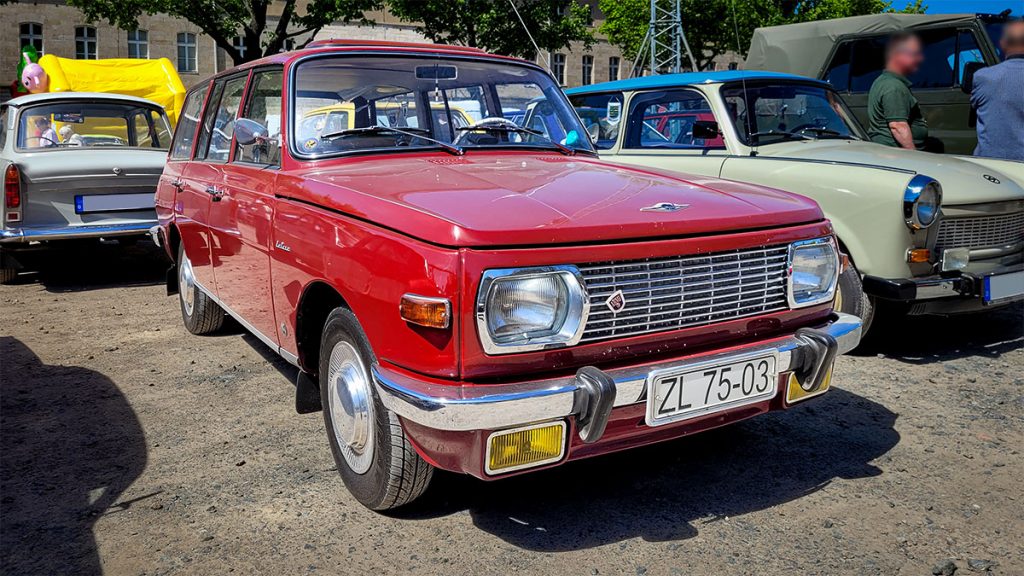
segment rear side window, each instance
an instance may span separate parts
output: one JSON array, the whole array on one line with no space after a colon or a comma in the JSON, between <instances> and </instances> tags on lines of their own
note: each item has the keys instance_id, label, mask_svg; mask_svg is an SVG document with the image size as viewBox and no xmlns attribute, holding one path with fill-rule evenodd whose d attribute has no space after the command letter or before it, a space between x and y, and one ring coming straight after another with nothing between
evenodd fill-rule
<instances>
[{"instance_id":1,"label":"rear side window","mask_svg":"<svg viewBox=\"0 0 1024 576\"><path fill-rule=\"evenodd\" d=\"M250 94L247 98L246 109L242 117L256 121L266 128L267 137L248 145L238 145L235 156L235 161L269 165L280 165L281 112L283 73L280 69L255 71L251 84Z\"/></svg>"},{"instance_id":2,"label":"rear side window","mask_svg":"<svg viewBox=\"0 0 1024 576\"><path fill-rule=\"evenodd\" d=\"M186 99L175 133L170 155L171 160L186 160L190 158L201 111L202 104L209 87L208 83L207 85L190 93Z\"/></svg>"},{"instance_id":3,"label":"rear side window","mask_svg":"<svg viewBox=\"0 0 1024 576\"><path fill-rule=\"evenodd\" d=\"M693 137L693 126L698 121L714 121L715 117L707 100L698 92L690 90L672 90L644 94L634 97L630 108L628 128L624 144L624 148L663 149L695 149L720 148L725 145L720 137L708 140Z\"/></svg>"}]
</instances>

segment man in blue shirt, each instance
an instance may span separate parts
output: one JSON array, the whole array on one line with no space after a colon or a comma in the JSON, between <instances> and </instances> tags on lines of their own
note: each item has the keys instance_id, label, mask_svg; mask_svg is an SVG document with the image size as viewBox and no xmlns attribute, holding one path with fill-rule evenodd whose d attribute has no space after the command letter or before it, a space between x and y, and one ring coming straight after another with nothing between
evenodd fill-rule
<instances>
[{"instance_id":1,"label":"man in blue shirt","mask_svg":"<svg viewBox=\"0 0 1024 576\"><path fill-rule=\"evenodd\" d=\"M1015 20L1005 25L1001 43L1006 58L1004 62L978 71L974 76L971 98L971 103L977 112L978 144L974 154L980 156L1024 161L1024 20Z\"/></svg>"}]
</instances>

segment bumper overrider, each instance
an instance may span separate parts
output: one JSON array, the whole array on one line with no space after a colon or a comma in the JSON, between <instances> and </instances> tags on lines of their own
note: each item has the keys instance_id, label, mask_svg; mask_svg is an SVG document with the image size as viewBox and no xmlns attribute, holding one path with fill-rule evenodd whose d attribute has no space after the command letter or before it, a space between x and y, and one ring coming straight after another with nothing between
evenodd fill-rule
<instances>
[{"instance_id":1,"label":"bumper overrider","mask_svg":"<svg viewBox=\"0 0 1024 576\"><path fill-rule=\"evenodd\" d=\"M577 437L567 439L573 444L593 444L601 441L613 410L630 410L646 404L648 375L666 369L677 369L759 352L777 354L781 384L771 403L779 406L787 396L786 377L795 376L801 387L800 398L788 399L790 403L817 395L827 390L835 357L858 346L861 335L861 319L848 314L834 313L824 325L800 329L792 334L758 341L717 352L640 365L603 370L592 366L581 367L574 376L504 384L454 384L413 375L377 364L373 366L373 375L381 402L405 421L407 432L428 430L435 438L482 431L491 432L512 429L525 429L540 423L568 424ZM475 473L483 467L468 463L460 468ZM555 461L562 461L566 451L564 445ZM424 449L412 433L413 443Z\"/></svg>"}]
</instances>

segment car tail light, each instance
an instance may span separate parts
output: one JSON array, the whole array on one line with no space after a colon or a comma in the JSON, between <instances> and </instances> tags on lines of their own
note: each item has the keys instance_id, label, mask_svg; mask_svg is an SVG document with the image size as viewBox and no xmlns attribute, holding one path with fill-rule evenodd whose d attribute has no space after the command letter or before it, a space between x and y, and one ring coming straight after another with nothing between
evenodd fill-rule
<instances>
[{"instance_id":1,"label":"car tail light","mask_svg":"<svg viewBox=\"0 0 1024 576\"><path fill-rule=\"evenodd\" d=\"M20 211L21 205L21 181L19 168L14 164L10 164L6 169L4 175L4 203L6 210L6 220L9 222L15 222L20 221L21 217Z\"/></svg>"}]
</instances>

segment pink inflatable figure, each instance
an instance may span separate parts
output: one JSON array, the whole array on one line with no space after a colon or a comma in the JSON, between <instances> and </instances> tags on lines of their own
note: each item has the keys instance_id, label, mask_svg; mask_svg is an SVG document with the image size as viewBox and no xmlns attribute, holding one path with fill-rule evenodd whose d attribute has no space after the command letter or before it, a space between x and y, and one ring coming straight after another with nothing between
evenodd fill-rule
<instances>
[{"instance_id":1,"label":"pink inflatable figure","mask_svg":"<svg viewBox=\"0 0 1024 576\"><path fill-rule=\"evenodd\" d=\"M48 91L48 76L44 69L37 63L32 62L27 55L23 55L25 63L21 78L23 86L31 93L42 93Z\"/></svg>"}]
</instances>

